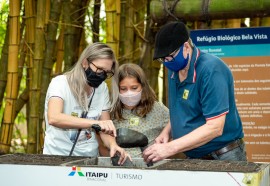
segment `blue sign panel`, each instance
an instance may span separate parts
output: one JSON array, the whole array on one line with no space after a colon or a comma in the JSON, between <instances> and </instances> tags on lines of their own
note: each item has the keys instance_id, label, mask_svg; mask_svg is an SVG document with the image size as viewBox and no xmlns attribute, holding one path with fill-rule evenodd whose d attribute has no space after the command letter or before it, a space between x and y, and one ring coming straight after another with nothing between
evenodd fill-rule
<instances>
[{"instance_id":1,"label":"blue sign panel","mask_svg":"<svg viewBox=\"0 0 270 186\"><path fill-rule=\"evenodd\" d=\"M258 27L256 28L221 29L203 30L195 30L190 33L192 39L195 45L199 47L202 51L210 53L220 57L228 57L259 56L270 56L270 27Z\"/></svg>"}]
</instances>

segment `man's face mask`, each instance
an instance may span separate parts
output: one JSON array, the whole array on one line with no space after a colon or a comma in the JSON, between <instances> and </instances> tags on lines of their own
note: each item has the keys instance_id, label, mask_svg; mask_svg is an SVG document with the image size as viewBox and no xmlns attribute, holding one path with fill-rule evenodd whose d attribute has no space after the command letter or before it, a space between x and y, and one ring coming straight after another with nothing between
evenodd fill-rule
<instances>
[{"instance_id":1,"label":"man's face mask","mask_svg":"<svg viewBox=\"0 0 270 186\"><path fill-rule=\"evenodd\" d=\"M173 71L177 72L183 69L187 66L189 59L189 54L187 54L187 58L184 58L183 54L183 50L184 46L182 46L181 45L180 50L177 55L178 56L173 57L173 59L169 61L165 61L163 62L164 66L165 66L169 69Z\"/></svg>"},{"instance_id":2,"label":"man's face mask","mask_svg":"<svg viewBox=\"0 0 270 186\"><path fill-rule=\"evenodd\" d=\"M90 86L94 88L97 88L107 77L106 73L100 73L98 76L90 67L90 65L85 72L88 84Z\"/></svg>"}]
</instances>

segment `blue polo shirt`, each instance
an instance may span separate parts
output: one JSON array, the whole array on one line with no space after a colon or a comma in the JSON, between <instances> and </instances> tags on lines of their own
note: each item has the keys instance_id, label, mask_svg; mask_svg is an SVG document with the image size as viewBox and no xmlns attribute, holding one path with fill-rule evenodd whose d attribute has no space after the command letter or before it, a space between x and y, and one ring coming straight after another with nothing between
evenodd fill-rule
<instances>
[{"instance_id":1,"label":"blue polo shirt","mask_svg":"<svg viewBox=\"0 0 270 186\"><path fill-rule=\"evenodd\" d=\"M188 157L195 158L199 158L223 147L230 142L243 137L242 124L236 107L234 93L234 82L232 74L229 68L221 59L209 54L201 52L197 47L194 47L187 78L182 82L180 82L178 73L169 70L168 75L169 90L168 95L172 133L173 140L179 138L189 133L195 129L205 124L207 120L213 119L226 114L226 118L222 136L216 138L204 145L194 149L184 152Z\"/></svg>"}]
</instances>

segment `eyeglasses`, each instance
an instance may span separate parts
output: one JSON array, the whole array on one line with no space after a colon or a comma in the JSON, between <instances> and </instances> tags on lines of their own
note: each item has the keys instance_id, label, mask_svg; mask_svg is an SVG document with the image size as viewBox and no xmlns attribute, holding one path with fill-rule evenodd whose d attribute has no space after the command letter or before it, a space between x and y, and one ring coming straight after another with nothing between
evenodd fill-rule
<instances>
[{"instance_id":1,"label":"eyeglasses","mask_svg":"<svg viewBox=\"0 0 270 186\"><path fill-rule=\"evenodd\" d=\"M172 52L172 53L167 56L156 59L158 62L163 63L164 63L167 58L171 58L171 60L166 60L171 62L175 61L175 58L174 57L176 53L177 53L179 49L176 49L176 50Z\"/></svg>"},{"instance_id":2,"label":"eyeglasses","mask_svg":"<svg viewBox=\"0 0 270 186\"><path fill-rule=\"evenodd\" d=\"M173 55L167 55L169 56L159 58L157 59L156 60L161 63L166 62L164 61L168 58L173 58L170 60L169 61L173 62L175 59Z\"/></svg>"},{"instance_id":3,"label":"eyeglasses","mask_svg":"<svg viewBox=\"0 0 270 186\"><path fill-rule=\"evenodd\" d=\"M92 64L96 69L95 73L98 77L99 76L105 75L106 76L106 80L107 79L111 78L114 74L114 72L110 70L111 71L106 71L103 69L96 66L93 62L89 62L89 64Z\"/></svg>"}]
</instances>

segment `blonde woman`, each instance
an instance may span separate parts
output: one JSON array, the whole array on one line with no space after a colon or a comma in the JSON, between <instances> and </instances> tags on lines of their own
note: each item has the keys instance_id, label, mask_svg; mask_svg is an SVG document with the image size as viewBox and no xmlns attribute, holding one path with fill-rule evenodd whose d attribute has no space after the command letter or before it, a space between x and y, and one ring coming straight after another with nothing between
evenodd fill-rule
<instances>
[{"instance_id":1,"label":"blonde woman","mask_svg":"<svg viewBox=\"0 0 270 186\"><path fill-rule=\"evenodd\" d=\"M45 111L46 131L43 154L64 155L69 155L94 157L98 156L98 143L93 126L97 126L101 130L100 135L102 141L107 148L110 149L110 156L114 156L117 151L120 155L119 163L122 164L128 156L124 150L115 143L116 130L113 123L110 119L110 103L108 89L104 80L113 77L114 74L118 66L113 52L111 48L105 44L101 43L94 43L85 48L75 66L69 71L52 79L47 92L45 103Z\"/></svg>"}]
</instances>

